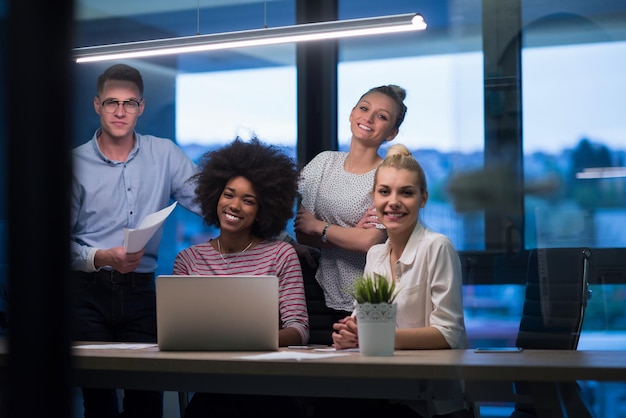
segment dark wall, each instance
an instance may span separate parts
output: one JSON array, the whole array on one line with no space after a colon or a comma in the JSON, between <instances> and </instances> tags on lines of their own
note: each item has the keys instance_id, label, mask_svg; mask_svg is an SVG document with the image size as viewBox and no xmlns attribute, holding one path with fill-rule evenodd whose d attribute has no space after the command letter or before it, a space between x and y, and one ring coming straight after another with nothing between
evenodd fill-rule
<instances>
[{"instance_id":1,"label":"dark wall","mask_svg":"<svg viewBox=\"0 0 626 418\"><path fill-rule=\"evenodd\" d=\"M6 203L8 194L7 187L7 181L8 173L7 166L8 162L7 155L7 100L0 100L0 333L4 333L5 329L6 311L6 298L8 275L8 252L7 245L8 225ZM6 54L8 33L7 32L7 14L6 6L3 0L0 3L0 97L7 97L7 80L6 65L7 59Z\"/></svg>"},{"instance_id":2,"label":"dark wall","mask_svg":"<svg viewBox=\"0 0 626 418\"><path fill-rule=\"evenodd\" d=\"M69 381L70 363L69 295L66 286L69 279L69 237L67 225L69 217L69 183L70 177L69 148L71 135L72 102L71 69L69 57L73 10L73 2L69 0L55 2L10 0L6 28L8 36L3 44L4 89L3 100L7 105L5 112L6 163L8 167L6 203L8 224L9 295L8 300L8 340L9 354L7 371L8 387L1 404L3 417L42 417L51 414L66 417L71 416L70 387Z\"/></svg>"}]
</instances>

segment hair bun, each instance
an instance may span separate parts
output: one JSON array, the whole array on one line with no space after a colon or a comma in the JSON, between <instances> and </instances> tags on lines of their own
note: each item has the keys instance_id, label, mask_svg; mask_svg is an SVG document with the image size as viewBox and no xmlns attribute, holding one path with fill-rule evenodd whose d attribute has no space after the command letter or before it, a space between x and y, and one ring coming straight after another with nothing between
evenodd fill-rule
<instances>
[{"instance_id":1,"label":"hair bun","mask_svg":"<svg viewBox=\"0 0 626 418\"><path fill-rule=\"evenodd\" d=\"M411 152L409 150L405 145L401 144L395 144L391 146L390 146L387 152L386 157L391 157L395 155L412 156Z\"/></svg>"},{"instance_id":2,"label":"hair bun","mask_svg":"<svg viewBox=\"0 0 626 418\"><path fill-rule=\"evenodd\" d=\"M398 96L402 100L404 100L406 97L406 90L398 85L390 84L388 87L392 89Z\"/></svg>"}]
</instances>

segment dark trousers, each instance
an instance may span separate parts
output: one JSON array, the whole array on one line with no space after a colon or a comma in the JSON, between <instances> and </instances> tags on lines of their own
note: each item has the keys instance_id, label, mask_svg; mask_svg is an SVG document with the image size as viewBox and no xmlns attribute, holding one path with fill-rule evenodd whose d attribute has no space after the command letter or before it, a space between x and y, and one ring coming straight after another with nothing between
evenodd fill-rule
<instances>
[{"instance_id":1,"label":"dark trousers","mask_svg":"<svg viewBox=\"0 0 626 418\"><path fill-rule=\"evenodd\" d=\"M150 273L135 273L121 274L117 272L101 270L95 273L74 272L71 283L74 312L73 337L75 341L125 342L156 343L156 299L154 275ZM163 414L163 393L159 391L147 391L125 390L122 404L123 412L119 413L117 393L114 389L82 388L85 418L109 418L113 417L144 418L161 418Z\"/></svg>"},{"instance_id":2,"label":"dark trousers","mask_svg":"<svg viewBox=\"0 0 626 418\"><path fill-rule=\"evenodd\" d=\"M315 401L313 417L326 418L343 418L351 416L374 416L404 418L422 418L422 415L418 413L406 405L397 403L393 403L384 399L320 398ZM473 410L467 409L448 414L440 415L434 415L433 418L477 418Z\"/></svg>"},{"instance_id":3,"label":"dark trousers","mask_svg":"<svg viewBox=\"0 0 626 418\"><path fill-rule=\"evenodd\" d=\"M280 396L250 395L195 393L191 399L185 413L184 418L256 417L291 418L305 418L306 406L303 398Z\"/></svg>"}]
</instances>

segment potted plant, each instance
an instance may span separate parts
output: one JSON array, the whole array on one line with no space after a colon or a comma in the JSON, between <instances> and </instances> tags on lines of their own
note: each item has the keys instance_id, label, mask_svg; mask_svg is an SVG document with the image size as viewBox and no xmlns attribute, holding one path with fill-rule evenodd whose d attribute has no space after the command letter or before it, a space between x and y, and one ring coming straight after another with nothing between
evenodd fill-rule
<instances>
[{"instance_id":1,"label":"potted plant","mask_svg":"<svg viewBox=\"0 0 626 418\"><path fill-rule=\"evenodd\" d=\"M352 295L357 303L367 303L376 304L383 303L392 304L394 301L396 296L395 291L395 282L380 274L375 273L371 276L365 275L356 278Z\"/></svg>"},{"instance_id":2,"label":"potted plant","mask_svg":"<svg viewBox=\"0 0 626 418\"><path fill-rule=\"evenodd\" d=\"M397 295L395 282L382 275L374 273L373 275L365 275L357 277L352 294L355 300L355 304L358 332L359 350L363 355L380 356L393 356L394 349L397 305L394 301Z\"/></svg>"}]
</instances>

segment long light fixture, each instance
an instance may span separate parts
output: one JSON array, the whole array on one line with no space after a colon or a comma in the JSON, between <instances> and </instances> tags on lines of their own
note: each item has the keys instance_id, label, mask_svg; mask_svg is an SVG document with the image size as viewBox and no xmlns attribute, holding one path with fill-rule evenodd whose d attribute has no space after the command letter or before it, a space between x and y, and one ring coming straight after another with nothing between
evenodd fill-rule
<instances>
[{"instance_id":1,"label":"long light fixture","mask_svg":"<svg viewBox=\"0 0 626 418\"><path fill-rule=\"evenodd\" d=\"M369 18L301 24L291 26L202 35L96 46L73 48L73 55L77 63L84 63L100 61L150 57L174 54L179 54L257 46L331 39L370 35L422 30L426 29L427 25L422 15L412 13Z\"/></svg>"},{"instance_id":2,"label":"long light fixture","mask_svg":"<svg viewBox=\"0 0 626 418\"><path fill-rule=\"evenodd\" d=\"M598 167L596 168L586 168L581 172L576 172L576 179L590 179L613 178L622 178L626 177L626 167Z\"/></svg>"}]
</instances>

